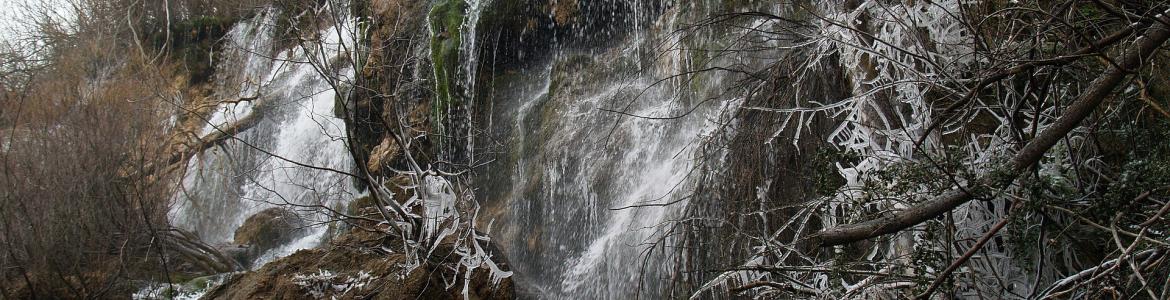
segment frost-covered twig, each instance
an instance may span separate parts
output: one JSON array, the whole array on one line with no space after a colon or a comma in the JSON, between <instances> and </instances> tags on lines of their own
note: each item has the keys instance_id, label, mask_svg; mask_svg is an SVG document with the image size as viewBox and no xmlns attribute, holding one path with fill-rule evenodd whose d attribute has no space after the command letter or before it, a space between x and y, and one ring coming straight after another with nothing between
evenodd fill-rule
<instances>
[{"instance_id":1,"label":"frost-covered twig","mask_svg":"<svg viewBox=\"0 0 1170 300\"><path fill-rule=\"evenodd\" d=\"M1007 174L1001 174L997 177L984 177L981 181L988 186L1001 187L1014 181L1019 174L1036 163L1053 146L1079 125L1082 120L1095 111L1096 107L1106 100L1113 91L1127 76L1130 70L1136 68L1170 37L1170 28L1160 23L1151 28L1120 60L1120 65L1111 67L1105 74L1092 84L1088 90L1066 109L1063 115L1020 150L1014 158ZM954 189L929 201L889 216L869 221L826 229L817 236L820 245L829 246L842 244L900 231L951 210L976 196L966 189ZM1161 19L1170 22L1170 16L1163 15Z\"/></svg>"}]
</instances>

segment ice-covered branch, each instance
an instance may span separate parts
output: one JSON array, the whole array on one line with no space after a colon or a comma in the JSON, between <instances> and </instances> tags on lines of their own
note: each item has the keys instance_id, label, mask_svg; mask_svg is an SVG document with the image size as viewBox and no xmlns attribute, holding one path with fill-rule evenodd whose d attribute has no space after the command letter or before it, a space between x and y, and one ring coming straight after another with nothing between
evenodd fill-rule
<instances>
[{"instance_id":1,"label":"ice-covered branch","mask_svg":"<svg viewBox=\"0 0 1170 300\"><path fill-rule=\"evenodd\" d=\"M1068 107L1060 118L1038 135L1021 149L1012 160L1006 173L984 176L978 182L983 185L1001 188L1011 184L1023 172L1040 160L1048 150L1075 128L1112 94L1115 89L1126 79L1132 70L1140 67L1143 62L1170 37L1170 28L1164 23L1158 23L1153 26L1130 48L1126 50L1117 65L1110 66L1107 72L1091 84L1087 91ZM829 228L813 236L812 240L821 246L839 245L897 232L937 217L973 199L976 195L968 188L957 188L948 191L928 201L883 217L865 222ZM1162 22L1170 22L1170 16L1163 14L1158 18Z\"/></svg>"}]
</instances>

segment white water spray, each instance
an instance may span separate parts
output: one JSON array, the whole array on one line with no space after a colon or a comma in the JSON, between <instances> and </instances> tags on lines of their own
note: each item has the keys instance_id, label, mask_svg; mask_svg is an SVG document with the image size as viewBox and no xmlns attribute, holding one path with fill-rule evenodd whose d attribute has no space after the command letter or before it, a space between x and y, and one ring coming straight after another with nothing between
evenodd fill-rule
<instances>
[{"instance_id":1,"label":"white water spray","mask_svg":"<svg viewBox=\"0 0 1170 300\"><path fill-rule=\"evenodd\" d=\"M353 76L352 66L332 71L331 62L348 54L344 49L353 49L353 21L344 21L320 32L321 40L273 54L273 20L279 12L269 9L250 21L237 24L227 36L229 43L220 67L219 92L223 97L256 98L239 104L221 104L208 121L204 134L221 130L245 118L261 118L256 125L241 132L221 146L211 148L191 159L170 217L175 225L194 232L210 243L229 243L235 230L252 214L271 207L284 207L295 211L311 225L329 218L321 207L339 207L359 194L347 173L352 173L354 164L346 147L346 133L344 121L334 115L334 107L338 101L336 87L344 88ZM311 226L307 235L259 257L256 266L300 249L318 246L325 236L326 226Z\"/></svg>"}]
</instances>

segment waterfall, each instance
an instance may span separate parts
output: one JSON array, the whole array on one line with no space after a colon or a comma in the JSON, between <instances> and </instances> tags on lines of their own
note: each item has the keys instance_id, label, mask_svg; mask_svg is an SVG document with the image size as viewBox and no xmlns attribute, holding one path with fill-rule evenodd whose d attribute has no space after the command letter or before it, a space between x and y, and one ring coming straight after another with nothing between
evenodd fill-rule
<instances>
[{"instance_id":1,"label":"waterfall","mask_svg":"<svg viewBox=\"0 0 1170 300\"><path fill-rule=\"evenodd\" d=\"M198 0L130 1L0 0L12 13L1 13L0 44L0 162L0 298L117 297L137 287L134 299L193 298L661 299L792 298L1099 298L1121 295L1166 299L1170 291L1170 202L1170 113L1159 100L1170 98L1170 1L1116 1L1054 5L1049 1L488 0Z\"/></svg>"},{"instance_id":2,"label":"waterfall","mask_svg":"<svg viewBox=\"0 0 1170 300\"><path fill-rule=\"evenodd\" d=\"M637 288L641 258L639 245L651 236L657 223L665 221L669 208L649 207L617 209L641 204L664 203L681 196L676 193L691 167L692 148L686 146L701 128L683 120L671 122L619 117L596 109L635 96L639 87L651 82L643 78L634 79L635 86L628 86L623 82L605 82L578 98L554 99L546 91L552 79L545 77L545 88L523 97L513 122L512 143L508 152L515 160L507 193L511 195L501 227L523 241L515 241L507 249L520 275L532 280L545 296L599 298L622 296ZM640 115L661 115L677 112L677 107L663 97L661 89L652 89L642 95L637 109L630 111Z\"/></svg>"},{"instance_id":3,"label":"waterfall","mask_svg":"<svg viewBox=\"0 0 1170 300\"><path fill-rule=\"evenodd\" d=\"M468 138L460 148L473 163L483 159L493 159L471 181L480 200L488 203L484 229L500 242L526 293L542 298L626 298L636 291L645 297L664 296L674 272L668 230L686 204L695 182L703 140L722 125L741 99L714 96L724 89L723 76L694 76L694 80L668 79L693 67L691 57L679 49L663 50L662 46L684 42L672 34L680 13L661 16L638 1L602 1L588 12L609 19L580 21L582 25L551 38L553 43L599 43L604 45L553 46L548 55L531 55L542 60L512 74L492 73L497 79L484 81L481 68L492 63L484 47L492 28L479 28L481 15L491 13L491 0L466 0L460 8L462 24L458 27L459 45L452 50L435 37L450 38L428 17L431 53L434 58L454 50L458 61L434 67L436 89L454 88L443 92L462 107L436 106L434 113L461 123L452 127ZM192 159L171 217L175 224L198 233L205 241L229 242L233 231L252 213L278 205L337 207L358 194L345 175L319 168L348 171L355 168L346 148L344 124L332 114L338 91L308 62L320 56L327 62L348 54L331 48L274 50L272 19L277 12L269 11L236 26L227 37L234 45L223 55L218 88L224 98L260 97L256 100L219 106L203 132L208 134L254 114L263 114L260 123L220 147L213 148ZM324 228L315 228L303 237L259 258L258 264L302 248L315 246L327 235ZM327 43L352 44L336 27L321 31ZM317 209L298 210L307 218L325 219ZM345 68L336 75L349 79L354 70Z\"/></svg>"},{"instance_id":4,"label":"waterfall","mask_svg":"<svg viewBox=\"0 0 1170 300\"><path fill-rule=\"evenodd\" d=\"M503 143L496 163L476 181L486 201L500 201L491 232L502 241L517 275L522 292L538 298L617 299L633 297L635 293L648 298L667 297L670 280L677 277L670 253L675 250L668 232L686 204L695 183L699 152L704 138L723 124L724 115L737 106L739 98L711 96L725 88L719 76L696 76L694 80L668 79L690 67L683 51L663 50L662 45L679 42L678 37L670 35L676 15L664 16L665 24L644 23L640 18L652 18L636 3L626 5L636 19L616 29L630 32L618 35L612 46L595 48L563 47L547 63L521 71L517 78L497 80L488 93L493 107L485 108L491 134L482 143Z\"/></svg>"},{"instance_id":5,"label":"waterfall","mask_svg":"<svg viewBox=\"0 0 1170 300\"><path fill-rule=\"evenodd\" d=\"M660 256L644 261L643 251L679 207L685 204L688 177L694 166L695 139L712 123L704 122L715 110L705 109L676 120L655 120L621 116L597 110L636 99L630 114L659 117L681 114L684 108L670 98L668 88L653 87L641 92L655 81L645 75L629 79L600 82L582 95L569 98L553 98L545 91L538 91L522 98L513 126L513 138L508 155L516 158L510 174L513 182L506 193L511 195L500 228L517 239L507 249L519 274L531 280L545 297L620 298L636 290L653 291L652 285L662 281L653 277L671 271ZM643 279L643 270L652 277ZM550 85L550 78L545 78L545 86Z\"/></svg>"},{"instance_id":6,"label":"waterfall","mask_svg":"<svg viewBox=\"0 0 1170 300\"><path fill-rule=\"evenodd\" d=\"M355 165L347 149L345 123L333 113L339 92L334 89L352 81L353 69L348 66L337 68L334 61L349 53L342 49L352 49L354 38L348 34L354 27L353 21L345 21L320 31L321 41L277 51L274 39L274 23L280 11L269 9L261 12L251 20L239 23L228 33L218 71L216 98L253 100L220 104L206 123L203 135L222 130L246 118L260 118L255 125L239 133L222 145L210 148L190 160L170 215L173 225L192 231L209 243L223 244L231 241L235 230L250 216L261 210L278 206L292 209L310 224L316 224L329 218L321 207L338 208L359 195L350 177L340 172L352 173ZM313 225L303 237L261 256L254 265L306 248L314 247L324 239L327 227Z\"/></svg>"}]
</instances>

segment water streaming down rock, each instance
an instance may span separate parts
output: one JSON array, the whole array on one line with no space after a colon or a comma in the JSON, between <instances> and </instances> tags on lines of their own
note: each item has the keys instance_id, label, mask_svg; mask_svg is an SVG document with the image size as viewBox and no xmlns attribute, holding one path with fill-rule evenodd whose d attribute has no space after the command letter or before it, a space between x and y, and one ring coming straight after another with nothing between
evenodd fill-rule
<instances>
[{"instance_id":1,"label":"water streaming down rock","mask_svg":"<svg viewBox=\"0 0 1170 300\"><path fill-rule=\"evenodd\" d=\"M663 296L675 273L669 256L671 239L663 237L689 196L703 138L722 124L725 116L740 99L716 96L725 87L720 76L670 77L695 67L694 58L670 45L685 42L671 34L685 17L680 6L663 11L652 1L602 1L580 4L573 21L546 38L554 46L538 49L544 53L502 54L526 62L497 69L494 60L500 51L495 28L480 28L481 21L503 12L490 10L501 0L475 0L463 3L456 62L434 67L436 95L447 84L456 85L451 98L461 104L435 111L446 115L438 122L467 122L450 127L469 137L463 153L449 153L473 163L492 159L472 182L488 209L481 221L502 244L517 275L532 295L542 298L625 298L636 292L644 296ZM228 98L261 95L259 100L220 107L211 124L227 124L260 112L264 119L233 141L193 159L173 216L175 223L198 232L206 241L229 241L232 231L251 213L286 201L300 205L335 205L358 194L343 174L301 167L285 160L345 171L354 168L345 148L343 123L332 115L335 93L310 65L295 62L307 59L303 50L290 50L277 55L293 62L266 59L272 48L271 12L234 28L229 37L239 52L225 54L225 63L242 67L220 83ZM311 247L326 234L318 228L306 236L261 257L260 263L303 247ZM428 28L432 36L430 47L436 47L435 36L449 38L451 33ZM343 40L331 30L322 33L336 43ZM446 49L430 49L432 57L447 56ZM710 37L697 43L715 42L719 37ZM330 51L327 58L344 54Z\"/></svg>"},{"instance_id":2,"label":"water streaming down rock","mask_svg":"<svg viewBox=\"0 0 1170 300\"><path fill-rule=\"evenodd\" d=\"M678 43L707 43L711 40L683 41L672 33L682 12L677 7L655 15L636 1L624 1L626 19L578 21L611 31L568 37L547 61L511 74L498 75L490 84L481 84L481 94L492 107L480 107L488 137L480 141L484 148L498 146L496 160L476 182L485 201L497 201L493 234L503 241L522 288L535 298L622 299L638 294L650 298L667 297L670 282L678 278L671 256L673 239L665 236L693 189L700 147L707 135L717 128L740 99L717 95L724 89L723 76L674 76L705 62L691 61ZM571 44L575 41L610 40L602 44Z\"/></svg>"},{"instance_id":3,"label":"water streaming down rock","mask_svg":"<svg viewBox=\"0 0 1170 300\"><path fill-rule=\"evenodd\" d=\"M509 200L500 224L503 234L513 239L508 249L519 273L533 282L543 295L555 297L614 298L628 295L639 288L653 294L653 285L663 280L654 276L667 274L670 270L657 255L645 261L643 253L669 219L688 189L687 176L693 168L694 142L704 128L704 120L713 110L701 109L686 117L667 121L625 117L597 110L637 99L628 111L637 115L661 117L680 114L687 108L670 98L665 88L654 87L641 91L654 80L639 76L628 79L587 84L574 96L550 94L546 91L537 91L522 98L514 122L509 154L514 159L510 186L506 187ZM551 78L544 78L547 89L572 88L572 83L553 83ZM673 202L677 205L673 207L658 205Z\"/></svg>"},{"instance_id":4,"label":"water streaming down rock","mask_svg":"<svg viewBox=\"0 0 1170 300\"><path fill-rule=\"evenodd\" d=\"M221 104L208 122L203 134L223 130L243 120L259 118L255 125L240 132L221 146L211 148L191 159L170 216L175 225L192 231L210 243L228 243L237 227L249 216L263 209L278 206L290 207L311 223L326 218L319 206L338 208L359 193L348 176L339 172L352 173L354 163L346 147L346 132L343 121L334 115L334 106L337 101L334 85L347 82L353 73L351 66L336 68L334 61L347 52L341 51L343 42L352 47L353 39L337 26L352 28L353 24L344 21L320 32L321 42L277 52L274 45L274 23L280 12L269 8L251 20L239 23L229 32L220 63L216 96L224 99L255 98L249 101ZM326 226L314 226L305 236L261 256L256 265L300 249L312 247L324 239ZM335 76L332 83L322 73Z\"/></svg>"}]
</instances>

